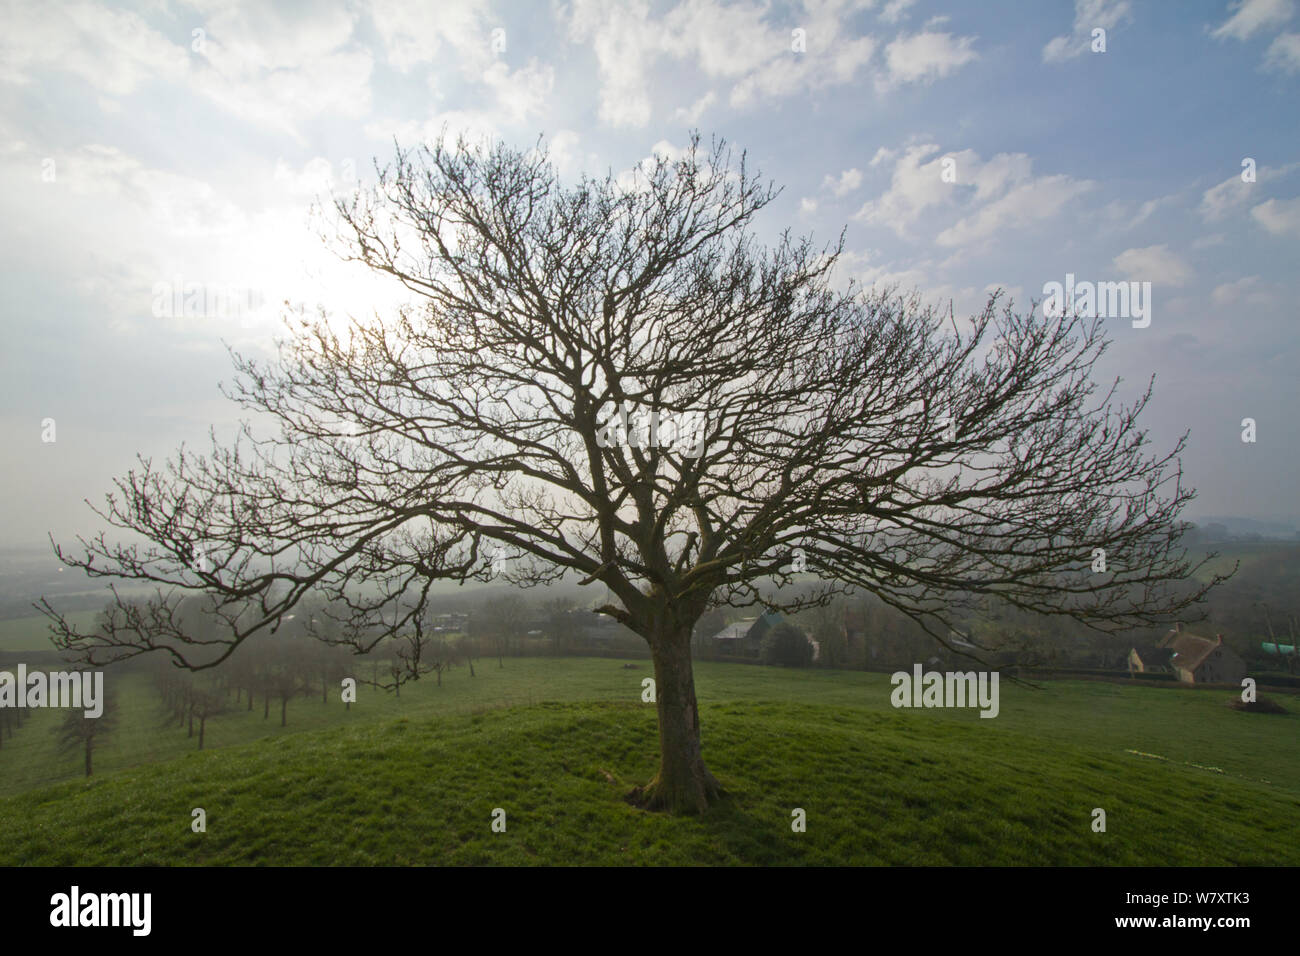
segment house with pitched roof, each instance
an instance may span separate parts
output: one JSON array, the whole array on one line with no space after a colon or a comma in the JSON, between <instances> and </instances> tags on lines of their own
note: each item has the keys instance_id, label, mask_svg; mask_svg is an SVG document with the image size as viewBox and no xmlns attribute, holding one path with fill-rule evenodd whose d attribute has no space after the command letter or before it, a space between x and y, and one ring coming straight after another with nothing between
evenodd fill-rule
<instances>
[{"instance_id":1,"label":"house with pitched roof","mask_svg":"<svg viewBox=\"0 0 1300 956\"><path fill-rule=\"evenodd\" d=\"M1190 633L1177 624L1157 646L1169 653L1168 664L1179 681L1187 683L1228 683L1239 684L1247 670L1245 662L1223 643L1221 633L1213 640Z\"/></svg>"},{"instance_id":2,"label":"house with pitched roof","mask_svg":"<svg viewBox=\"0 0 1300 956\"><path fill-rule=\"evenodd\" d=\"M1158 643L1141 643L1133 645L1127 657L1126 666L1130 673L1168 673L1172 672L1169 661L1172 654L1171 650L1163 647Z\"/></svg>"},{"instance_id":3,"label":"house with pitched roof","mask_svg":"<svg viewBox=\"0 0 1300 956\"><path fill-rule=\"evenodd\" d=\"M778 612L768 612L757 618L744 618L725 627L711 637L715 648L724 654L749 657L756 657L760 656L763 639L772 628L778 624L786 621L785 617ZM814 654L813 659L817 661L819 649L818 643L809 638L809 643L813 646Z\"/></svg>"}]
</instances>

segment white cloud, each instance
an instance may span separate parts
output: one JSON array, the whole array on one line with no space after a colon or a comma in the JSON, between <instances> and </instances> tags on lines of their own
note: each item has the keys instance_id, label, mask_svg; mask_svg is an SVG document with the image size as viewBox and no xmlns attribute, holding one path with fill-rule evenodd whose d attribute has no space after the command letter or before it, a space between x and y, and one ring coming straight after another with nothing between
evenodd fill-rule
<instances>
[{"instance_id":1,"label":"white cloud","mask_svg":"<svg viewBox=\"0 0 1300 956\"><path fill-rule=\"evenodd\" d=\"M865 203L854 216L861 221L888 226L903 238L928 208L953 205L964 207L967 215L935 238L942 246L960 246L982 240L1004 227L1025 224L1055 215L1068 201L1092 188L1094 184L1062 175L1033 178L1031 159L1025 154L997 154L985 162L972 149L943 154L936 143L909 146L895 165L890 187L878 197ZM945 161L951 159L956 182L944 182Z\"/></svg>"},{"instance_id":2,"label":"white cloud","mask_svg":"<svg viewBox=\"0 0 1300 956\"><path fill-rule=\"evenodd\" d=\"M1127 228L1133 228L1143 223L1158 209L1162 206L1170 204L1178 198L1172 195L1144 201L1128 223Z\"/></svg>"},{"instance_id":3,"label":"white cloud","mask_svg":"<svg viewBox=\"0 0 1300 956\"><path fill-rule=\"evenodd\" d=\"M1145 201L1135 206L1132 202L1116 201L1108 204L1102 211L1104 217L1118 228L1128 231L1144 223L1160 208L1171 204L1178 199L1178 195L1170 195Z\"/></svg>"},{"instance_id":4,"label":"white cloud","mask_svg":"<svg viewBox=\"0 0 1300 956\"><path fill-rule=\"evenodd\" d=\"M871 36L854 37L844 21L849 14L870 6L870 0L807 1L795 28L802 30L806 52L793 50L790 21L768 24L766 6L744 2L722 6L699 0L684 0L658 19L652 17L647 2L614 2L610 0L576 0L567 11L569 39L590 46L596 58L600 80L599 118L611 126L644 127L651 120L651 71L662 57L692 61L706 77L733 81L728 100L733 107L750 107L760 102L847 83L870 61L876 42ZM707 97L680 117L695 121L691 113L712 103Z\"/></svg>"},{"instance_id":5,"label":"white cloud","mask_svg":"<svg viewBox=\"0 0 1300 956\"><path fill-rule=\"evenodd\" d=\"M647 74L662 45L661 28L648 19L648 4L641 2L616 4L594 0L577 0L572 7L569 24L569 38L575 42L590 44L597 60L600 80L599 117L606 125L641 127L649 122L651 111Z\"/></svg>"},{"instance_id":6,"label":"white cloud","mask_svg":"<svg viewBox=\"0 0 1300 956\"><path fill-rule=\"evenodd\" d=\"M909 147L895 165L890 187L879 198L866 202L854 217L864 222L889 226L902 237L924 210L949 198L950 187L941 181L941 157L923 163L926 158L940 152L938 144L925 144Z\"/></svg>"},{"instance_id":7,"label":"white cloud","mask_svg":"<svg viewBox=\"0 0 1300 956\"><path fill-rule=\"evenodd\" d=\"M1287 21L1294 13L1294 0L1239 0L1229 4L1229 9L1235 11L1231 17L1209 34L1219 40L1230 38L1245 40L1263 29L1277 26Z\"/></svg>"},{"instance_id":8,"label":"white cloud","mask_svg":"<svg viewBox=\"0 0 1300 956\"><path fill-rule=\"evenodd\" d=\"M977 155L970 150L955 155L958 183L967 182L976 186L975 201L984 201L1000 194L1011 185L1023 182L1030 178L1032 162L1026 154L997 154L986 163L980 164Z\"/></svg>"},{"instance_id":9,"label":"white cloud","mask_svg":"<svg viewBox=\"0 0 1300 956\"><path fill-rule=\"evenodd\" d=\"M874 55L876 42L872 36L850 37L846 27L837 23L834 18L822 17L810 23L806 30L807 51L799 55L790 51L790 35L778 32L768 48L777 52L734 85L728 102L734 107L749 107L768 99L775 99L845 84L853 80Z\"/></svg>"},{"instance_id":10,"label":"white cloud","mask_svg":"<svg viewBox=\"0 0 1300 956\"><path fill-rule=\"evenodd\" d=\"M452 111L459 116L476 114L479 118L467 124L479 129L502 122L522 123L546 111L555 80L554 67L533 58L512 71L506 58L514 38L501 19L494 16L487 0L440 0L433 16L428 5L420 0L375 0L368 11L382 42L388 65L407 73L419 67L434 66L428 78L434 87L457 75L469 83L480 83L494 95L493 112L468 110ZM506 44L500 53L493 50L493 41L499 37Z\"/></svg>"},{"instance_id":11,"label":"white cloud","mask_svg":"<svg viewBox=\"0 0 1300 956\"><path fill-rule=\"evenodd\" d=\"M896 151L883 147L879 147L873 157L869 162L868 165L873 168L884 162L891 160L896 155Z\"/></svg>"},{"instance_id":12,"label":"white cloud","mask_svg":"<svg viewBox=\"0 0 1300 956\"><path fill-rule=\"evenodd\" d=\"M1052 175L1025 182L1012 188L1007 194L987 205L973 216L963 219L937 236L936 241L943 246L962 246L986 240L996 232L1008 227L1024 226L1037 221L1052 218L1070 201L1093 188L1093 182L1076 180L1066 175Z\"/></svg>"},{"instance_id":13,"label":"white cloud","mask_svg":"<svg viewBox=\"0 0 1300 956\"><path fill-rule=\"evenodd\" d=\"M507 120L519 123L544 112L554 84L554 69L550 66L539 66L535 60L530 60L527 64L512 72L504 61L499 60L492 63L482 74L483 83L495 93L497 107Z\"/></svg>"},{"instance_id":14,"label":"white cloud","mask_svg":"<svg viewBox=\"0 0 1300 956\"><path fill-rule=\"evenodd\" d=\"M181 82L190 71L189 49L172 42L132 12L111 10L92 5L6 3L0 16L0 81L24 85L32 82L37 71L58 68L80 77L100 93L115 96L128 95L155 78Z\"/></svg>"},{"instance_id":15,"label":"white cloud","mask_svg":"<svg viewBox=\"0 0 1300 956\"><path fill-rule=\"evenodd\" d=\"M1224 307L1241 304L1259 307L1272 306L1276 301L1273 295L1262 287L1261 277L1257 275L1244 277L1228 283L1221 284L1213 289L1210 298L1214 305Z\"/></svg>"},{"instance_id":16,"label":"white cloud","mask_svg":"<svg viewBox=\"0 0 1300 956\"><path fill-rule=\"evenodd\" d=\"M471 73L482 72L491 58L491 29L501 25L489 20L489 4L484 0L439 0L435 16L428 4L419 0L372 0L368 11L385 49L388 64L402 72L440 60L439 54L446 48L455 51L457 60ZM511 38L506 34L507 49Z\"/></svg>"},{"instance_id":17,"label":"white cloud","mask_svg":"<svg viewBox=\"0 0 1300 956\"><path fill-rule=\"evenodd\" d=\"M932 278L931 273L922 268L912 268L892 269L888 266L883 265L858 269L853 276L868 287L872 285L882 288L895 288L899 291L905 293L911 290L926 287ZM933 294L927 298L934 298Z\"/></svg>"},{"instance_id":18,"label":"white cloud","mask_svg":"<svg viewBox=\"0 0 1300 956\"><path fill-rule=\"evenodd\" d=\"M116 147L93 144L55 157L58 180L76 195L95 197L95 202L112 203L131 208L133 217L147 221L147 230L168 239L228 236L239 230L245 222L245 215L235 204L217 194L211 185L201 180L145 166Z\"/></svg>"},{"instance_id":19,"label":"white cloud","mask_svg":"<svg viewBox=\"0 0 1300 956\"><path fill-rule=\"evenodd\" d=\"M731 82L727 100L733 108L750 108L764 102L835 87L854 81L875 56L877 41L872 35L857 35L847 22L852 13L872 7L872 0L805 0L802 11L777 19L766 4L744 1L723 5L701 0L683 0L657 18L646 1L576 0L564 10L570 40L590 47L596 58L600 80L599 118L611 126L643 127L651 121L652 71L663 58L691 61L706 77ZM884 67L875 79L877 91L912 82L928 82L948 76L977 57L973 38L928 31L900 36L887 48ZM711 93L688 108L678 107L672 117L692 123L713 100ZM907 4L890 4L884 15L900 17ZM802 47L795 49L793 31L797 30Z\"/></svg>"},{"instance_id":20,"label":"white cloud","mask_svg":"<svg viewBox=\"0 0 1300 956\"><path fill-rule=\"evenodd\" d=\"M339 184L330 161L323 157L316 157L306 163L300 172L296 172L283 160L277 160L273 177L276 182L282 184L287 192L293 195L309 199L327 192Z\"/></svg>"},{"instance_id":21,"label":"white cloud","mask_svg":"<svg viewBox=\"0 0 1300 956\"><path fill-rule=\"evenodd\" d=\"M651 147L649 154L633 165L619 172L614 179L622 189L629 191L640 191L648 188L648 180L660 159L673 163L685 157L688 152L688 146L679 147L666 140L660 140ZM701 167L708 168L706 157L697 152L697 157L701 162Z\"/></svg>"},{"instance_id":22,"label":"white cloud","mask_svg":"<svg viewBox=\"0 0 1300 956\"><path fill-rule=\"evenodd\" d=\"M268 5L253 3L229 3L210 0L199 5L205 37L197 56L202 65L192 71L194 87L234 115L269 128L287 131L301 140L298 128L303 120L325 113L359 117L369 112L372 56L352 38L358 15L342 3L318 5L309 21L282 13Z\"/></svg>"},{"instance_id":23,"label":"white cloud","mask_svg":"<svg viewBox=\"0 0 1300 956\"><path fill-rule=\"evenodd\" d=\"M494 114L480 110L451 110L434 114L424 121L383 119L368 122L363 129L369 138L387 141L396 140L406 143L430 143L445 132L448 142L455 142L458 136L463 136L470 142L481 143L500 138L501 133Z\"/></svg>"},{"instance_id":24,"label":"white cloud","mask_svg":"<svg viewBox=\"0 0 1300 956\"><path fill-rule=\"evenodd\" d=\"M1277 36L1272 42L1266 52L1263 67L1267 70L1292 74L1300 72L1300 33L1285 33Z\"/></svg>"},{"instance_id":25,"label":"white cloud","mask_svg":"<svg viewBox=\"0 0 1300 956\"><path fill-rule=\"evenodd\" d=\"M698 99L689 107L680 107L673 114L674 121L684 123L689 126L695 126L703 112L715 102L716 96L713 91L708 91L705 96Z\"/></svg>"},{"instance_id":26,"label":"white cloud","mask_svg":"<svg viewBox=\"0 0 1300 956\"><path fill-rule=\"evenodd\" d=\"M1220 221L1244 207L1254 196L1254 191L1258 185L1279 179L1300 168L1300 161L1279 167L1269 167L1259 166L1256 171L1256 183L1247 183L1237 174L1206 190L1199 207L1199 211L1203 219L1208 222Z\"/></svg>"},{"instance_id":27,"label":"white cloud","mask_svg":"<svg viewBox=\"0 0 1300 956\"><path fill-rule=\"evenodd\" d=\"M1042 56L1043 62L1064 62L1091 50L1093 29L1102 28L1108 33L1126 19L1131 19L1128 0L1075 0L1075 13L1071 34L1054 37L1043 47Z\"/></svg>"},{"instance_id":28,"label":"white cloud","mask_svg":"<svg viewBox=\"0 0 1300 956\"><path fill-rule=\"evenodd\" d=\"M803 214L811 214L816 212L818 205L816 199L805 197L800 200L800 212Z\"/></svg>"},{"instance_id":29,"label":"white cloud","mask_svg":"<svg viewBox=\"0 0 1300 956\"><path fill-rule=\"evenodd\" d=\"M1251 213L1252 218L1271 234L1278 236L1292 235L1300 237L1300 198L1288 200L1271 199L1252 208Z\"/></svg>"},{"instance_id":30,"label":"white cloud","mask_svg":"<svg viewBox=\"0 0 1300 956\"><path fill-rule=\"evenodd\" d=\"M901 36L889 44L884 52L889 73L884 84L891 86L912 82L931 82L935 79L946 77L964 65L979 57L970 47L976 38L972 36L955 38L950 33L922 32L909 36Z\"/></svg>"},{"instance_id":31,"label":"white cloud","mask_svg":"<svg viewBox=\"0 0 1300 956\"><path fill-rule=\"evenodd\" d=\"M859 188L862 182L862 172L856 168L842 171L839 176L828 175L824 178L823 187L829 189L839 198Z\"/></svg>"},{"instance_id":32,"label":"white cloud","mask_svg":"<svg viewBox=\"0 0 1300 956\"><path fill-rule=\"evenodd\" d=\"M1128 249L1113 258L1113 264L1127 279L1179 286L1185 283L1192 275L1191 267L1180 257L1163 244L1142 248Z\"/></svg>"},{"instance_id":33,"label":"white cloud","mask_svg":"<svg viewBox=\"0 0 1300 956\"><path fill-rule=\"evenodd\" d=\"M905 16L907 9L914 5L917 0L890 0L882 10L879 16L882 21L891 24L896 23Z\"/></svg>"},{"instance_id":34,"label":"white cloud","mask_svg":"<svg viewBox=\"0 0 1300 956\"><path fill-rule=\"evenodd\" d=\"M190 88L240 119L285 132L302 140L298 128L302 121L325 112L357 117L369 110L371 56L352 39L357 16L342 4L319 3L309 19L282 15L266 4L195 1L197 37L187 30L183 43L174 43L133 12L106 9L92 4L7 5L0 19L0 81L27 84L38 71L60 69L82 79L96 92L100 108L111 113L121 108L112 98L135 94L154 82Z\"/></svg>"},{"instance_id":35,"label":"white cloud","mask_svg":"<svg viewBox=\"0 0 1300 956\"><path fill-rule=\"evenodd\" d=\"M575 131L565 129L557 132L549 138L547 145L550 161L561 177L572 177L581 172L584 164L584 159L579 149L579 136Z\"/></svg>"},{"instance_id":36,"label":"white cloud","mask_svg":"<svg viewBox=\"0 0 1300 956\"><path fill-rule=\"evenodd\" d=\"M1242 181L1240 175L1235 175L1204 192L1199 209L1203 218L1207 222L1220 221L1247 202L1254 184L1249 184Z\"/></svg>"}]
</instances>

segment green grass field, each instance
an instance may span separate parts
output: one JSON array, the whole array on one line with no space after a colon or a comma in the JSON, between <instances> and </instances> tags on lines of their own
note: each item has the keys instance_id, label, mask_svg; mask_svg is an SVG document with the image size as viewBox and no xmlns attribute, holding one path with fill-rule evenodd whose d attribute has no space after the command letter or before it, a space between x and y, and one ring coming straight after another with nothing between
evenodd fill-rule
<instances>
[{"instance_id":1,"label":"green grass field","mask_svg":"<svg viewBox=\"0 0 1300 956\"><path fill-rule=\"evenodd\" d=\"M606 659L507 659L505 669L483 660L476 678L457 668L440 689L428 680L403 690L401 700L363 688L353 710L312 697L291 702L288 728L279 729L277 709L224 716L208 723L208 749L198 754L183 728L159 729L156 706L142 678L122 677L123 721L115 741L96 758L96 776L80 779L78 757L58 754L52 732L58 712L40 712L0 749L0 864L775 864L1212 865L1300 864L1300 697L1283 697L1289 716L1244 715L1225 706L1231 693L1082 682L1047 682L1041 691L1003 683L999 717L979 720L976 710L893 710L888 675L700 663L696 667L706 759L731 796L701 820L636 811L623 798L654 773L658 745L654 708L640 702L640 681L652 671ZM207 811L207 833L190 832L191 809ZM791 832L792 809L807 811L807 833ZM1107 812L1107 833L1090 829L1095 806ZM507 832L491 830L492 810L506 810Z\"/></svg>"},{"instance_id":2,"label":"green grass field","mask_svg":"<svg viewBox=\"0 0 1300 956\"><path fill-rule=\"evenodd\" d=\"M4 620L0 620L0 652L37 651L47 651L52 652L56 650L50 640L49 619L40 614L31 616ZM65 617L70 625L88 631L92 628L98 611L75 611L67 613Z\"/></svg>"}]
</instances>

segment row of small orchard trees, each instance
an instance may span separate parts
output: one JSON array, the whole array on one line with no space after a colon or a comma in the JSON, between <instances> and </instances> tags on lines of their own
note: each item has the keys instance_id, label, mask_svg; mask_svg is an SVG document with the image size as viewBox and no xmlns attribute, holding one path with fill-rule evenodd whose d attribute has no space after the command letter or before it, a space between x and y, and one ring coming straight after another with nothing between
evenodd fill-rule
<instances>
[{"instance_id":1,"label":"row of small orchard trees","mask_svg":"<svg viewBox=\"0 0 1300 956\"><path fill-rule=\"evenodd\" d=\"M155 660L152 678L168 723L186 727L191 738L197 734L200 751L204 746L208 719L240 710L253 711L260 703L263 719L269 719L272 706L278 706L281 726L287 726L288 705L294 698L320 695L321 703L328 704L332 693L338 701L344 678L358 679L354 657L343 650L316 642L297 634L271 636L247 646L220 667L196 673L173 667L164 659ZM350 700L343 705L350 709Z\"/></svg>"},{"instance_id":2,"label":"row of small orchard trees","mask_svg":"<svg viewBox=\"0 0 1300 956\"><path fill-rule=\"evenodd\" d=\"M52 729L58 737L61 751L65 753L75 753L82 757L86 776L92 775L94 754L117 726L117 697L109 690L101 704L100 717L87 717L84 710L75 708L69 710L61 722ZM31 716L31 707L0 707L0 749L7 737L12 740L16 732Z\"/></svg>"},{"instance_id":3,"label":"row of small orchard trees","mask_svg":"<svg viewBox=\"0 0 1300 956\"><path fill-rule=\"evenodd\" d=\"M61 752L75 753L83 757L85 776L92 776L94 755L118 727L119 710L117 693L106 684L100 714L96 717L88 717L84 710L74 708L69 711L55 731L59 739Z\"/></svg>"},{"instance_id":4,"label":"row of small orchard trees","mask_svg":"<svg viewBox=\"0 0 1300 956\"><path fill-rule=\"evenodd\" d=\"M400 677L413 667L412 656L421 672L435 675L440 687L444 672L463 660L474 676L474 657L480 656L481 639L464 637L450 639L425 628L419 633L378 641L363 654L355 644L340 645L321 641L312 634L329 628L329 618L321 607L285 622L274 634L262 634L245 642L231 657L210 669L195 671L174 667L166 656L158 655L151 660L153 680L167 723L186 727L190 738L198 736L198 750L205 746L207 720L220 715L261 708L263 719L269 719L273 707L279 707L280 725L286 727L290 700L320 695L322 705L339 700L350 710L352 699L342 694L345 679L352 679L356 684L395 689L400 697ZM189 636L201 638L213 627L197 601L183 606L176 617Z\"/></svg>"}]
</instances>

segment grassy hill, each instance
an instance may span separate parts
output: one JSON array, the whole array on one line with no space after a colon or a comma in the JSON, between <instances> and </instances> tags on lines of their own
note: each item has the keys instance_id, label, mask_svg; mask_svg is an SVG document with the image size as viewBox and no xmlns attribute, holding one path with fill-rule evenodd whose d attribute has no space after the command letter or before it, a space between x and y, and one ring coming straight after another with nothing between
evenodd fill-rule
<instances>
[{"instance_id":1,"label":"grassy hill","mask_svg":"<svg viewBox=\"0 0 1300 956\"><path fill-rule=\"evenodd\" d=\"M518 659L482 668L477 679L456 671L441 689L424 683L398 700L365 697L351 712L315 700L293 704L288 729L267 728L259 713L223 718L208 731L229 741L258 724L269 737L201 753L163 753L184 730L166 730L153 762L0 797L0 864L1039 864L1196 865L1300 864L1300 699L1287 699L1290 716L1244 715L1225 706L1229 693L1080 682L1049 683L1041 690L1003 685L1000 717L980 720L976 711L892 709L887 675L700 664L697 672L707 760L732 796L704 819L670 818L634 810L622 798L654 773L658 738L652 706L639 703L640 679L649 672L609 660ZM25 760L6 740L0 774ZM191 809L207 811L207 833L190 832ZM1107 810L1107 833L1091 832L1092 808ZM807 811L807 833L791 832L792 809ZM506 833L491 832L492 810L506 810ZM12 741L51 739L29 724Z\"/></svg>"},{"instance_id":2,"label":"grassy hill","mask_svg":"<svg viewBox=\"0 0 1300 956\"><path fill-rule=\"evenodd\" d=\"M50 620L40 614L3 620L0 620L0 653L7 652L41 651L52 652L56 650L50 640ZM66 614L66 619L70 625L87 631L93 628L98 611L74 611Z\"/></svg>"}]
</instances>

